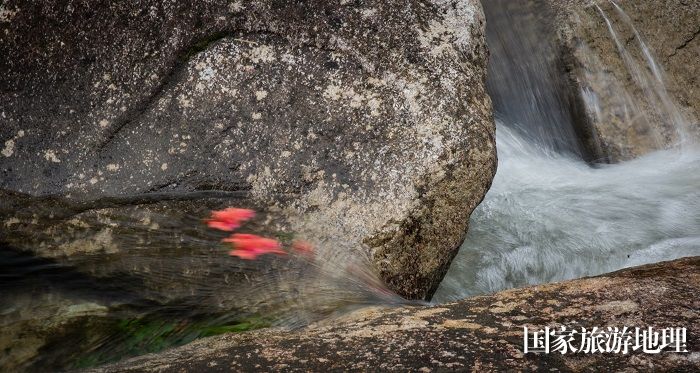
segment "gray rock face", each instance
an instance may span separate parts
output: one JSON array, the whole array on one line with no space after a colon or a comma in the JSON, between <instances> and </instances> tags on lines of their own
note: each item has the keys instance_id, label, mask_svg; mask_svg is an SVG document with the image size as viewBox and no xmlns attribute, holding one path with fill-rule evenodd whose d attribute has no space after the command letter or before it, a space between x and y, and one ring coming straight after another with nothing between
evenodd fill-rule
<instances>
[{"instance_id":1,"label":"gray rock face","mask_svg":"<svg viewBox=\"0 0 700 373\"><path fill-rule=\"evenodd\" d=\"M148 355L92 370L98 372L181 372L246 370L325 371L331 370L350 371L394 370L403 371L486 371L491 372L533 370L566 371L694 371L698 368L700 321L700 303L695 295L700 284L700 258L695 257L629 269L601 276L500 292L492 295L474 297L459 302L433 307L406 307L389 310L365 309L345 319L296 331L270 329L236 335L232 334L204 339L185 346L158 354ZM666 350L658 354L644 353L639 349L628 353L589 353L577 352L523 353L523 326L532 330L565 326L569 330L614 327L632 327L661 329L669 327L687 328L686 353L676 353ZM579 335L571 344L577 348L581 346Z\"/></svg>"},{"instance_id":2,"label":"gray rock face","mask_svg":"<svg viewBox=\"0 0 700 373\"><path fill-rule=\"evenodd\" d=\"M102 197L210 190L243 192L246 204L273 212L281 229L299 233L327 253L366 256L391 288L409 298L427 298L433 293L465 235L469 214L484 196L495 171L494 128L484 82L487 53L484 41L484 18L477 0L389 1L218 1L191 3L145 0L139 4L37 1L5 1L0 7L0 146L0 188L32 195L59 195L78 202ZM26 248L57 257L79 255L83 250L62 251L50 242ZM17 229L16 217L7 214L3 227ZM101 252L105 245L85 245Z\"/></svg>"},{"instance_id":3,"label":"gray rock face","mask_svg":"<svg viewBox=\"0 0 700 373\"><path fill-rule=\"evenodd\" d=\"M589 109L587 115L593 138L588 140L600 150L600 157L614 162L628 159L684 141L697 141L700 130L700 92L697 72L700 68L700 2L676 0L664 1L644 0L619 2L600 1L595 5L588 1L546 1L555 11L554 24L571 80Z\"/></svg>"}]
</instances>

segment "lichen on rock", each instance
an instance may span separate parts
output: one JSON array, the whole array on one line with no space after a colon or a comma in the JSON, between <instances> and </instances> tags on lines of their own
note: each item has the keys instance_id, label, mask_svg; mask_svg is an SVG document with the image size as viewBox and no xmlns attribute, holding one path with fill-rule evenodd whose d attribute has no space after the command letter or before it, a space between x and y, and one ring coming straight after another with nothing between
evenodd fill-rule
<instances>
[{"instance_id":1,"label":"lichen on rock","mask_svg":"<svg viewBox=\"0 0 700 373\"><path fill-rule=\"evenodd\" d=\"M24 2L0 35L0 86L3 115L0 140L4 144L0 188L32 195L60 195L79 202L103 197L213 190L244 192L250 204L278 213L281 226L307 237L323 251L370 258L368 262L394 290L409 298L430 298L466 233L469 214L484 196L495 171L494 125L484 83L487 54L484 39L484 16L477 0L393 1L348 2L344 1L283 2L270 0L236 2L214 1L195 5L165 0L152 0L136 8L129 4L76 4L69 10L50 2ZM58 26L50 33L35 33L33 26L45 18ZM82 252L64 245L66 256ZM5 9L16 9L14 0L4 2ZM22 129L27 134L19 140L15 135Z\"/></svg>"}]
</instances>

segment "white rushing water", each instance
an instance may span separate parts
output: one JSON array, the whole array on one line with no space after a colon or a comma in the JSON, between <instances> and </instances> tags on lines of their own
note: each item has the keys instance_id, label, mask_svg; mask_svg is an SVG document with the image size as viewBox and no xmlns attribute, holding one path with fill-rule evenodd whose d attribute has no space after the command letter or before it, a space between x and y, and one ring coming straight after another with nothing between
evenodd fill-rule
<instances>
[{"instance_id":1,"label":"white rushing water","mask_svg":"<svg viewBox=\"0 0 700 373\"><path fill-rule=\"evenodd\" d=\"M470 230L466 240L434 298L438 302L460 299L468 296L510 288L599 274L627 267L700 254L700 149L693 147L677 150L658 151L632 161L593 168L581 161L542 150L525 141L502 123L498 123L497 141L499 153L499 168L492 187L485 199L472 215Z\"/></svg>"},{"instance_id":2,"label":"white rushing water","mask_svg":"<svg viewBox=\"0 0 700 373\"><path fill-rule=\"evenodd\" d=\"M673 149L659 150L634 160L616 164L590 166L573 151L566 152L546 145L563 133L556 127L572 126L563 119L544 131L541 126L523 132L524 123L540 117L542 123L549 123L548 104L526 105L522 113L512 113L514 106L499 107L499 100L494 100L497 122L498 170L492 186L481 205L472 214L468 235L433 300L438 303L511 288L596 275L628 267L700 254L700 147L685 136L684 127L693 122L683 116L666 89L663 70L657 63L642 37L619 5L609 0L624 25L631 29L644 60L639 63L620 40L616 27L600 6L596 6L633 80L645 92L645 98L661 118L676 129L678 144ZM533 63L519 65L519 70L513 79L522 79L526 84L509 88L511 100L517 94L530 100L540 97L541 89L527 82L547 66ZM492 58L496 59L508 56L499 51L517 49L520 43L510 43L508 38L524 38L519 34L492 28L489 45L496 45ZM496 61L489 68L501 76L491 82L498 96L501 81L509 81L511 72ZM493 20L505 19L509 25L513 15L496 1L489 10ZM526 119L518 123L519 115Z\"/></svg>"}]
</instances>

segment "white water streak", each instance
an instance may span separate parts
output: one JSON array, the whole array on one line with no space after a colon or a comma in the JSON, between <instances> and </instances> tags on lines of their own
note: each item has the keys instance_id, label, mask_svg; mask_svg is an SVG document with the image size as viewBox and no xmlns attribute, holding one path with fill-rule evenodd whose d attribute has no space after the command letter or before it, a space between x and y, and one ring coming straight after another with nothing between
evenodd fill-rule
<instances>
[{"instance_id":1,"label":"white water streak","mask_svg":"<svg viewBox=\"0 0 700 373\"><path fill-rule=\"evenodd\" d=\"M637 30L631 19L615 1L609 0L624 23L631 29L643 55L647 66L652 73L653 79L638 63L621 41L611 21L601 7L597 3L595 6L603 18L614 42L627 68L634 80L643 90L650 106L656 111L660 118L674 128L680 145L688 143L689 137L686 130L689 121L683 115L668 93L661 69L655 60L650 50Z\"/></svg>"}]
</instances>

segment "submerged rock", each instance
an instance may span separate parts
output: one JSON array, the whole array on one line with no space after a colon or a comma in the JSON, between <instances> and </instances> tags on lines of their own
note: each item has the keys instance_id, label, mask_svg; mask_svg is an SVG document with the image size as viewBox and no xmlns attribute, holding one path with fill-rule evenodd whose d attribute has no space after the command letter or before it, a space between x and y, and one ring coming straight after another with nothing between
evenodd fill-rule
<instances>
[{"instance_id":1,"label":"submerged rock","mask_svg":"<svg viewBox=\"0 0 700 373\"><path fill-rule=\"evenodd\" d=\"M0 103L1 189L38 196L58 195L76 203L112 196L127 197L208 190L242 192L245 205L271 211L280 228L303 236L330 255L365 256L392 289L409 298L430 298L466 233L469 214L482 199L495 172L494 128L489 99L484 90L486 53L483 14L477 0L391 1L214 1L194 4L163 0L134 4L110 4L4 1L0 9ZM8 212L0 228L13 245L48 257L63 258L102 253L112 255L109 264L119 266L112 256L120 252L127 258L129 249L115 244L114 231L119 229L119 218L91 233L86 241L63 242L57 225L52 239L30 243L10 238L22 227L31 230L31 213L26 222ZM93 229L76 223L75 229Z\"/></svg>"},{"instance_id":2,"label":"submerged rock","mask_svg":"<svg viewBox=\"0 0 700 373\"><path fill-rule=\"evenodd\" d=\"M383 370L387 369L433 371L457 370L486 371L532 370L539 369L570 371L606 370L663 371L693 371L700 363L700 303L696 295L700 282L700 256L628 269L600 276L501 292L491 295L474 297L459 302L432 307L419 307L362 311L329 325L318 325L297 331L267 330L208 338L156 355L148 355L92 370L98 372L224 371L245 369L298 371L353 370ZM628 353L523 353L523 326L533 329L565 326L569 329L619 327L687 328L686 352L643 353L639 350Z\"/></svg>"},{"instance_id":3,"label":"submerged rock","mask_svg":"<svg viewBox=\"0 0 700 373\"><path fill-rule=\"evenodd\" d=\"M700 92L697 72L700 68L700 2L676 0L665 1L645 0L631 2L617 1L537 1L551 6L556 37L561 48L561 59L565 65L573 86L587 110L586 116L590 126L592 138L586 140L599 151L598 157L614 162L631 159L652 151L668 147L677 143L697 141L700 130Z\"/></svg>"}]
</instances>

